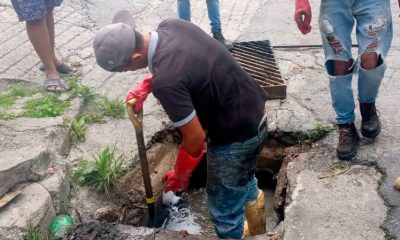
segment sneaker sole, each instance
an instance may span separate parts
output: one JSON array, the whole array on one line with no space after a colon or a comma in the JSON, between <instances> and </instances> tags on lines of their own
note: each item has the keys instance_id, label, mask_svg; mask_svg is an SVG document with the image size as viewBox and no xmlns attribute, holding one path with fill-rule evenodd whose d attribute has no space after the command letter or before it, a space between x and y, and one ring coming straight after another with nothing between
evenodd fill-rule
<instances>
[{"instance_id":1,"label":"sneaker sole","mask_svg":"<svg viewBox=\"0 0 400 240\"><path fill-rule=\"evenodd\" d=\"M374 138L378 136L380 134L381 130L381 124L379 124L378 129L376 131L372 132L368 132L366 131L362 128L361 127L361 132L364 137L369 138Z\"/></svg>"}]
</instances>

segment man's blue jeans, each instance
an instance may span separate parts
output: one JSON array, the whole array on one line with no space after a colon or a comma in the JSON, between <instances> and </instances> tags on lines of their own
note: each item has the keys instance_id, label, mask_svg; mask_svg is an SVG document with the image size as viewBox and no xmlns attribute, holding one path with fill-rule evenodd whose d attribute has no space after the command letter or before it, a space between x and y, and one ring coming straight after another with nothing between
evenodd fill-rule
<instances>
[{"instance_id":1,"label":"man's blue jeans","mask_svg":"<svg viewBox=\"0 0 400 240\"><path fill-rule=\"evenodd\" d=\"M319 23L325 54L325 66L329 80L333 107L336 113L336 120L338 124L343 124L355 122L355 116L354 111L355 107L353 95L352 83L352 74L358 71L358 101L368 103L375 102L384 73L386 68L385 59L390 48L393 34L392 25L392 20L389 0L321 0ZM341 76L335 75L333 67L333 61L348 61L353 59L351 51L352 44L351 35L355 21L357 22L356 29L356 35L359 46L359 55L366 53L376 53L378 57L378 67L369 70L362 68L358 60L351 68L349 74Z\"/></svg>"},{"instance_id":2,"label":"man's blue jeans","mask_svg":"<svg viewBox=\"0 0 400 240\"><path fill-rule=\"evenodd\" d=\"M210 20L211 30L212 33L219 32L221 32L221 26L220 13L219 0L206 0L207 7L209 20ZM190 0L177 0L178 13L179 17L180 18L189 21L191 21L191 17Z\"/></svg>"},{"instance_id":3,"label":"man's blue jeans","mask_svg":"<svg viewBox=\"0 0 400 240\"><path fill-rule=\"evenodd\" d=\"M241 239L243 236L245 204L256 199L258 194L257 180L255 177L256 165L256 161L263 146L267 133L266 121L259 127L259 132L255 137L243 142L238 142L227 145L214 146L210 144L207 150L207 185L208 205L212 221L218 237L222 239Z\"/></svg>"}]
</instances>

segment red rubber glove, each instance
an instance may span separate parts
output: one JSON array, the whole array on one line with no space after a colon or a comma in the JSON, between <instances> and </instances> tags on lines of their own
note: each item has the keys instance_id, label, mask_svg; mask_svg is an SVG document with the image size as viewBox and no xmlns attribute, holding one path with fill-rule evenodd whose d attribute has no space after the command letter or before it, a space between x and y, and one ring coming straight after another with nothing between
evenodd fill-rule
<instances>
[{"instance_id":1,"label":"red rubber glove","mask_svg":"<svg viewBox=\"0 0 400 240\"><path fill-rule=\"evenodd\" d=\"M164 175L162 179L162 183L166 183L167 184L164 190L165 192L172 191L177 192L185 190L188 186L191 175L195 168L197 167L205 153L206 146L204 143L201 152L198 157L193 157L188 153L181 147L178 152L174 169L169 171Z\"/></svg>"},{"instance_id":2,"label":"red rubber glove","mask_svg":"<svg viewBox=\"0 0 400 240\"><path fill-rule=\"evenodd\" d=\"M311 30L311 26L310 26L312 15L311 8L309 2L309 0L296 0L295 5L295 12L294 19L299 29L302 33L302 34L306 34L310 32Z\"/></svg>"},{"instance_id":3,"label":"red rubber glove","mask_svg":"<svg viewBox=\"0 0 400 240\"><path fill-rule=\"evenodd\" d=\"M140 112L143 108L143 104L151 90L151 83L152 75L151 73L147 73L144 78L139 84L138 86L134 88L130 91L129 92L126 98L126 104L128 104L128 102L134 98L136 99L136 103L133 107L134 112L136 113Z\"/></svg>"}]
</instances>

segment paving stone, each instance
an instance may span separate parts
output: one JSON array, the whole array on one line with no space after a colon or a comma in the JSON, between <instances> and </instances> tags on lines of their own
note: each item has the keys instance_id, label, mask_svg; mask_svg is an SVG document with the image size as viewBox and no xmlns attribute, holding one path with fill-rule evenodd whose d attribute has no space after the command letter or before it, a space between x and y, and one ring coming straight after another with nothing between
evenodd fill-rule
<instances>
[{"instance_id":1,"label":"paving stone","mask_svg":"<svg viewBox=\"0 0 400 240\"><path fill-rule=\"evenodd\" d=\"M51 197L44 187L37 183L32 183L23 189L21 193L6 206L0 209L0 239L5 240L10 240L21 239L26 232L29 224L33 227L39 229L40 233L40 239L47 239L48 228L52 219L55 215L55 211L53 206Z\"/></svg>"}]
</instances>

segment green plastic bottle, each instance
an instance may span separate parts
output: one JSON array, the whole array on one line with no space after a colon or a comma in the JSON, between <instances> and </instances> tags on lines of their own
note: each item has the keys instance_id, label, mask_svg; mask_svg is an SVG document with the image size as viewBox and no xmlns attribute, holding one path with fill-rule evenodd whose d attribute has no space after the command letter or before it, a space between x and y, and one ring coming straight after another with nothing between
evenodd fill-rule
<instances>
[{"instance_id":1,"label":"green plastic bottle","mask_svg":"<svg viewBox=\"0 0 400 240\"><path fill-rule=\"evenodd\" d=\"M67 237L70 231L73 226L73 219L67 214L60 214L54 218L50 226L50 231L53 238L55 240L63 239Z\"/></svg>"}]
</instances>

